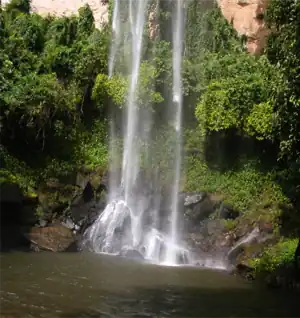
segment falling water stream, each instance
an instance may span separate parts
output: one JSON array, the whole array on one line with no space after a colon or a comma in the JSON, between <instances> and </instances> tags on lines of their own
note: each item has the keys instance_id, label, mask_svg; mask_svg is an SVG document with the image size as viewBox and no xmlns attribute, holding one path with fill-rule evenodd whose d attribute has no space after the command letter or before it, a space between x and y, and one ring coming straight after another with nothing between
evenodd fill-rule
<instances>
[{"instance_id":1,"label":"falling water stream","mask_svg":"<svg viewBox=\"0 0 300 318\"><path fill-rule=\"evenodd\" d=\"M133 250L138 251L147 259L152 262L173 265L180 263L189 263L191 256L187 249L181 244L178 234L178 199L181 170L181 140L182 94L181 71L183 44L183 24L184 6L182 0L176 0L173 4L172 26L173 83L172 102L168 104L168 113L172 115L173 121L173 142L172 156L175 157L172 169L172 180L169 191L170 196L167 221L162 221L160 216L161 206L161 193L153 190L151 194L146 189L158 187L155 174L146 182L141 176L143 172L141 160L142 155L150 156L149 147L142 146L151 144L151 130L155 129L152 120L151 111L141 107L137 102L140 76L145 25L148 18L148 0L133 0L123 1L129 5L120 7L121 3L117 0L114 4L112 23L113 36L109 61L109 77L113 76L119 48L126 28L121 27L121 10L127 11L129 27L131 38L131 45L128 62L129 76L129 85L127 95L126 111L123 120L124 127L121 184L117 184L116 179L112 175L110 182L110 189L109 202L106 208L96 221L85 233L85 243L89 245L93 251L102 253L119 254L125 250ZM112 170L116 165L114 161L116 155L111 144ZM111 127L112 141L115 137L112 123Z\"/></svg>"},{"instance_id":2,"label":"falling water stream","mask_svg":"<svg viewBox=\"0 0 300 318\"><path fill-rule=\"evenodd\" d=\"M109 61L109 68L108 73L109 71L109 76L110 78L113 74L115 62L115 59L118 47L120 43L120 14L119 16L120 7L119 0L115 0L114 4L114 8L112 20L112 41L110 54Z\"/></svg>"},{"instance_id":3,"label":"falling water stream","mask_svg":"<svg viewBox=\"0 0 300 318\"><path fill-rule=\"evenodd\" d=\"M122 155L120 179L115 173L110 173L108 203L105 209L84 235L84 242L94 253L27 253L10 250L0 254L1 269L0 302L0 317L105 317L109 318L126 317L299 317L299 295L292 295L285 291L276 293L257 284L243 281L237 277L215 268L224 269L221 261L217 264L210 259L197 260L186 247L180 235L179 185L181 169L182 117L182 90L181 73L184 19L184 0L173 0L172 28L173 82L172 98L166 106L172 122L172 147L170 157L171 180L168 184L168 188L163 191L159 181L159 163L148 147L155 142L153 137L156 127L151 111L140 107L137 96L141 68L143 61L144 34L150 0L115 0L112 21L113 36L109 61L109 78L115 77L117 60L122 51L122 43L128 39L127 32L130 31L130 45L127 68L129 72L121 75L128 77L129 84L126 105L124 105L122 138L124 147ZM118 168L117 151L114 143L117 133L117 126L112 116L110 135L110 170ZM113 256L131 250L139 252L148 262ZM257 234L254 230L246 239L238 242L234 249L255 238ZM175 266L169 267L156 265L192 265L197 262L205 264L201 267L189 266ZM127 29L121 23L121 16L128 16ZM144 170L145 166L151 170L150 178ZM146 158L146 163L141 161L141 157ZM204 267L215 267L214 271Z\"/></svg>"},{"instance_id":4,"label":"falling water stream","mask_svg":"<svg viewBox=\"0 0 300 318\"><path fill-rule=\"evenodd\" d=\"M170 264L176 264L176 249L178 238L178 226L177 222L178 216L178 205L181 164L181 128L182 106L182 94L181 71L182 53L183 31L182 33L183 4L183 0L176 0L176 2L173 26L173 102L176 107L175 118L175 132L176 136L175 155L174 180L172 192L172 203L171 212L172 214L170 230L171 246L168 248L166 256L166 262Z\"/></svg>"}]
</instances>

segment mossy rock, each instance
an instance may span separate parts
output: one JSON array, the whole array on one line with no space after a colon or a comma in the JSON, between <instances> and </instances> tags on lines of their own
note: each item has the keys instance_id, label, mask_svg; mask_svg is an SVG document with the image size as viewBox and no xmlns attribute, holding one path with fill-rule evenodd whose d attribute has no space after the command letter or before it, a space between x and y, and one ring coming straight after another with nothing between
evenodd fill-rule
<instances>
[{"instance_id":1,"label":"mossy rock","mask_svg":"<svg viewBox=\"0 0 300 318\"><path fill-rule=\"evenodd\" d=\"M77 186L62 184L57 180L52 179L43 184L39 186L38 191L38 197L39 205L43 208L44 212L49 212L57 210L60 207L69 205L74 197L80 190Z\"/></svg>"},{"instance_id":2,"label":"mossy rock","mask_svg":"<svg viewBox=\"0 0 300 318\"><path fill-rule=\"evenodd\" d=\"M103 183L103 178L105 174L106 170L101 166L98 167L94 169L91 169L87 167L83 167L76 172L76 185L80 187L83 191L84 189L89 182L94 190L95 191L97 191L102 183Z\"/></svg>"},{"instance_id":3,"label":"mossy rock","mask_svg":"<svg viewBox=\"0 0 300 318\"><path fill-rule=\"evenodd\" d=\"M257 242L247 245L246 244L243 248L243 252L238 256L237 261L239 263L248 264L246 265L250 266L250 264L249 260L259 257L263 254L264 249L270 245L270 244L274 244L274 240L270 239L268 241L261 243L257 243Z\"/></svg>"},{"instance_id":4,"label":"mossy rock","mask_svg":"<svg viewBox=\"0 0 300 318\"><path fill-rule=\"evenodd\" d=\"M104 173L103 166L93 170L84 167L75 173L77 178L73 179L66 179L63 181L75 181L72 183L63 183L62 180L56 179L50 179L39 185L37 193L38 193L38 205L36 213L40 216L49 214L48 216L50 220L52 215L55 211L59 214L68 212L68 207L70 207L74 201L80 201L88 202L94 198L102 197L102 190L106 187L101 187Z\"/></svg>"}]
</instances>

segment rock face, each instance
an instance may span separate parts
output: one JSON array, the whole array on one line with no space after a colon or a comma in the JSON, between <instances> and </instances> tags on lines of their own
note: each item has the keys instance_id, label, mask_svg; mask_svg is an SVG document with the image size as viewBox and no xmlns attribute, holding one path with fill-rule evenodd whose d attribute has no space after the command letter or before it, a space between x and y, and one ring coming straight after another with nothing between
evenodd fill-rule
<instances>
[{"instance_id":1,"label":"rock face","mask_svg":"<svg viewBox=\"0 0 300 318\"><path fill-rule=\"evenodd\" d=\"M266 26L263 18L267 5L268 7L269 0L217 0L222 13L228 22L232 23L239 35L244 35L247 37L247 41L246 45L249 52L258 56L262 51L266 43L267 36L269 35L270 31Z\"/></svg>"},{"instance_id":2,"label":"rock face","mask_svg":"<svg viewBox=\"0 0 300 318\"><path fill-rule=\"evenodd\" d=\"M184 218L184 224L183 235L185 243L200 260L200 266L202 260L216 260L216 264L221 264L229 269L235 268L235 270L243 276L248 277L249 271L248 260L259 256L265 247L276 242L276 237L271 223L264 221L253 222L244 217L229 204L223 201L225 199L216 194L201 192L197 193L181 193L181 201ZM214 266L214 264L209 263L208 266Z\"/></svg>"},{"instance_id":3,"label":"rock face","mask_svg":"<svg viewBox=\"0 0 300 318\"><path fill-rule=\"evenodd\" d=\"M28 246L28 242L23 238L24 229L30 228L37 220L37 218L34 212L34 208L36 205L36 198L28 198L24 197L22 192L18 185L13 183L6 182L0 184L0 250L3 251L17 248L26 249Z\"/></svg>"},{"instance_id":4,"label":"rock face","mask_svg":"<svg viewBox=\"0 0 300 318\"><path fill-rule=\"evenodd\" d=\"M83 6L87 3L89 4L93 12L95 20L95 24L97 28L101 28L104 23L108 22L108 1L104 0L32 0L31 5L32 12L36 12L42 15L50 14L58 16L62 16L66 15L69 16L73 14L77 14L78 9ZM9 0L2 0L2 4L5 4L9 2Z\"/></svg>"},{"instance_id":5,"label":"rock face","mask_svg":"<svg viewBox=\"0 0 300 318\"><path fill-rule=\"evenodd\" d=\"M232 243L229 239L227 243L225 238L226 234L226 230L224 224L225 218L219 216L221 208L222 202L219 197L203 192L197 193L182 193L181 196L183 208L184 220L184 239L186 243L197 256L204 259L208 258L222 260L226 261L226 255L229 250Z\"/></svg>"},{"instance_id":6,"label":"rock face","mask_svg":"<svg viewBox=\"0 0 300 318\"><path fill-rule=\"evenodd\" d=\"M60 252L68 250L74 245L76 240L74 235L73 235L71 230L61 225L52 226L40 228L33 227L30 232L25 235L33 245L34 250L37 251L37 246L39 250L40 249L47 250L54 252Z\"/></svg>"},{"instance_id":7,"label":"rock face","mask_svg":"<svg viewBox=\"0 0 300 318\"><path fill-rule=\"evenodd\" d=\"M77 243L87 227L92 224L105 207L106 203L106 178L102 178L103 172L100 168L93 171L76 171L72 174L64 177L62 180L54 179L50 179L39 185L37 192L37 197L31 198L24 197L19 187L15 184L2 184L0 188L0 247L1 251L7 251L15 249L28 251L30 244L33 251L46 250L55 252L68 251L75 251L80 249Z\"/></svg>"}]
</instances>

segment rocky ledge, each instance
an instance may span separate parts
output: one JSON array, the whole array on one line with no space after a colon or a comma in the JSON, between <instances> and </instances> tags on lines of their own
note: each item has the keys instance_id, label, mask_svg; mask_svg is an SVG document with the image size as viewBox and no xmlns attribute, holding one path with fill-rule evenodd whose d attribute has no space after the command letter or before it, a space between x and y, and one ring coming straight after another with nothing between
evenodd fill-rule
<instances>
[{"instance_id":1,"label":"rocky ledge","mask_svg":"<svg viewBox=\"0 0 300 318\"><path fill-rule=\"evenodd\" d=\"M259 258L263 255L265 249L273 246L280 240L280 236L274 225L269 221L253 219L248 217L236 210L231 205L224 202L222 197L212 193L199 192L201 193L182 193L184 219L183 230L185 234L185 240L195 253L204 259L213 259L217 261L216 266L220 263L224 264L231 274L241 276L246 279L251 280L256 279L263 280L269 287L276 288L281 288L300 289L300 238L294 256L295 262L292 264L284 264L272 272L260 273L256 273L251 260ZM214 266L211 262L208 264Z\"/></svg>"},{"instance_id":2,"label":"rocky ledge","mask_svg":"<svg viewBox=\"0 0 300 318\"><path fill-rule=\"evenodd\" d=\"M108 174L104 174L100 171L78 173L73 183L63 184L59 182L50 181L39 189L37 198L33 199L24 198L16 185L7 186L1 189L1 250L13 249L26 246L27 250L36 252L45 250L55 252L75 252L81 249L80 243L82 234L96 219L106 206L106 192L108 184ZM232 274L237 274L249 279L254 279L254 271L248 260L260 257L266 247L271 246L277 242L279 238L271 222L247 219L219 196L213 193L199 192L197 193L180 193L181 217L182 221L180 230L186 243L194 255L199 257L199 265L205 266L201 260L205 259L216 260L226 266ZM283 267L264 278L270 287L288 287L299 288L298 278L300 278L296 265L288 268ZM135 251L126 251L119 256L141 259L141 254L137 255ZM300 246L299 243L295 255L295 261L300 255ZM43 210L43 217L36 218L36 212Z\"/></svg>"},{"instance_id":3,"label":"rocky ledge","mask_svg":"<svg viewBox=\"0 0 300 318\"><path fill-rule=\"evenodd\" d=\"M37 192L37 197L33 198L28 198L24 197L19 187L15 184L1 184L1 250L20 249L29 249L35 251L47 250L55 252L70 251L75 251L79 249L79 245L81 235L88 226L92 224L106 205L106 198L107 178L102 171L82 171L77 173L75 177L64 183L55 180L51 180L40 186Z\"/></svg>"}]
</instances>

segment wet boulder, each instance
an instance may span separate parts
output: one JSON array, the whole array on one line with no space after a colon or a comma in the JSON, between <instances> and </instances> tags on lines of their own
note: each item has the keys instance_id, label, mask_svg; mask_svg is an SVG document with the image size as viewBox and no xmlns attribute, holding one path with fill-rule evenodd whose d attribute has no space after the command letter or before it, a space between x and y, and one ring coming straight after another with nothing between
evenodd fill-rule
<instances>
[{"instance_id":1,"label":"wet boulder","mask_svg":"<svg viewBox=\"0 0 300 318\"><path fill-rule=\"evenodd\" d=\"M73 224L72 228L81 233L82 233L91 225L95 222L98 217L106 207L106 195L104 194L98 198L94 194L94 190L90 183L88 182L83 192L74 198L65 213L65 217L69 218ZM71 222L69 222L70 226L66 226L71 228ZM76 228L79 227L79 229Z\"/></svg>"},{"instance_id":2,"label":"wet boulder","mask_svg":"<svg viewBox=\"0 0 300 318\"><path fill-rule=\"evenodd\" d=\"M223 202L222 202L220 206L219 213L219 217L226 220L232 220L236 219L239 215L239 212L233 208L233 206L227 203Z\"/></svg>"},{"instance_id":3,"label":"wet boulder","mask_svg":"<svg viewBox=\"0 0 300 318\"><path fill-rule=\"evenodd\" d=\"M208 195L204 192L199 192L201 193L187 193L183 195L183 199L184 201L183 203L185 207L190 207L194 206L194 205L199 203L204 200L204 198Z\"/></svg>"},{"instance_id":4,"label":"wet boulder","mask_svg":"<svg viewBox=\"0 0 300 318\"><path fill-rule=\"evenodd\" d=\"M67 228L62 225L57 224L52 226L36 228L36 227L31 228L29 232L24 235L30 242L34 246L34 250L45 250L55 252L61 252L69 250L71 246L75 246L77 238L73 235L72 230Z\"/></svg>"},{"instance_id":5,"label":"wet boulder","mask_svg":"<svg viewBox=\"0 0 300 318\"><path fill-rule=\"evenodd\" d=\"M186 239L187 244L194 249L196 253L205 252L203 253L208 253L223 252L223 250L228 250L228 244L221 244L225 239L225 231L224 220L219 220L207 219L202 221L198 227L195 227L195 229L187 234Z\"/></svg>"},{"instance_id":6,"label":"wet boulder","mask_svg":"<svg viewBox=\"0 0 300 318\"><path fill-rule=\"evenodd\" d=\"M262 229L257 225L254 229L245 234L243 237L239 237L237 241L236 240L228 253L228 259L231 264L235 265L241 263L247 264L247 262L251 259L259 257L262 255L265 248L276 243L277 237L273 233L269 233L263 229Z\"/></svg>"},{"instance_id":7,"label":"wet boulder","mask_svg":"<svg viewBox=\"0 0 300 318\"><path fill-rule=\"evenodd\" d=\"M61 223L63 226L67 228L72 230L75 229L76 225L72 220L73 219L67 218L65 218Z\"/></svg>"},{"instance_id":8,"label":"wet boulder","mask_svg":"<svg viewBox=\"0 0 300 318\"><path fill-rule=\"evenodd\" d=\"M239 263L229 272L233 275L237 275L242 277L245 279L249 280L253 280L254 278L254 269L247 265L248 264L241 263Z\"/></svg>"},{"instance_id":9,"label":"wet boulder","mask_svg":"<svg viewBox=\"0 0 300 318\"><path fill-rule=\"evenodd\" d=\"M132 259L139 260L144 260L144 255L143 257L142 253L137 250L133 249L124 249L119 253L119 257L120 256Z\"/></svg>"},{"instance_id":10,"label":"wet boulder","mask_svg":"<svg viewBox=\"0 0 300 318\"><path fill-rule=\"evenodd\" d=\"M217 203L206 193L205 192L202 192L198 193L189 193L185 194L183 199L184 213L185 217L194 225L206 219L215 211Z\"/></svg>"}]
</instances>

